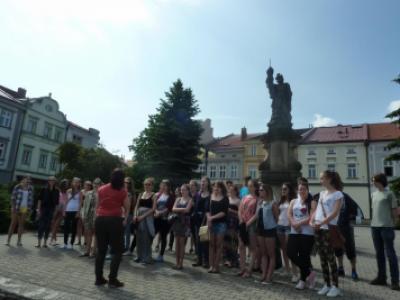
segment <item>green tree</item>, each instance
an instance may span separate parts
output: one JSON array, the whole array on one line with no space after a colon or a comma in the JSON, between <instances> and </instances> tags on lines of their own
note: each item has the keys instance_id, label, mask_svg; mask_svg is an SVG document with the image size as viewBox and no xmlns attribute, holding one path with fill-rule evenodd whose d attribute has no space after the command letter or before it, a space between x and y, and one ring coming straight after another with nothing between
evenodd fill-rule
<instances>
[{"instance_id":1,"label":"green tree","mask_svg":"<svg viewBox=\"0 0 400 300\"><path fill-rule=\"evenodd\" d=\"M388 161L400 161L400 138L398 138L387 146L388 149L398 149L399 151L388 156L385 160ZM400 108L397 109L385 116L388 118L394 120L391 122L400 126ZM394 192L399 195L400 193L400 177L398 177L391 181L391 187ZM399 84L400 84L400 74L398 77L393 80L395 82Z\"/></svg>"},{"instance_id":2,"label":"green tree","mask_svg":"<svg viewBox=\"0 0 400 300\"><path fill-rule=\"evenodd\" d=\"M198 104L190 88L184 88L182 82L179 78L165 95L165 99L161 99L161 102L156 114L149 116L148 125L133 142L132 148L137 165L136 169L146 176L154 176L156 179L167 178L171 179L174 183L179 184L197 175L195 172L200 162L198 157L200 152L200 138L202 131L201 124L193 118L200 112Z\"/></svg>"}]
</instances>

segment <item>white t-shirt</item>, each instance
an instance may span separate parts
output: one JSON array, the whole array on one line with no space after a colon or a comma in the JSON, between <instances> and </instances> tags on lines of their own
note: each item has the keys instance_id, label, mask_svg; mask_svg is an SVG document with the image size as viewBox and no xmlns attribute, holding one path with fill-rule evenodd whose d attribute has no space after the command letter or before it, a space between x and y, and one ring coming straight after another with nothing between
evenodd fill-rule
<instances>
[{"instance_id":1,"label":"white t-shirt","mask_svg":"<svg viewBox=\"0 0 400 300\"><path fill-rule=\"evenodd\" d=\"M327 217L333 213L336 202L344 198L342 192L338 191L332 193L328 193L328 191L324 191L320 193L320 194L315 217L315 223L320 223L326 218L324 215L321 204L322 206L323 204L325 211L325 213ZM336 217L329 222L330 225L337 225L339 214ZM320 227L323 229L328 229L328 226L329 225L325 224Z\"/></svg>"},{"instance_id":2,"label":"white t-shirt","mask_svg":"<svg viewBox=\"0 0 400 300\"><path fill-rule=\"evenodd\" d=\"M20 204L20 208L27 208L28 204L29 191L27 190L22 190L22 200Z\"/></svg>"},{"instance_id":3,"label":"white t-shirt","mask_svg":"<svg viewBox=\"0 0 400 300\"><path fill-rule=\"evenodd\" d=\"M301 199L299 196L297 199L293 200L294 202L292 209L293 219L297 222L299 222L309 218L309 212L307 204L303 204ZM314 235L314 231L312 227L310 225L306 224L305 225L301 225L301 230L302 231L298 232L292 227L291 228L291 234L299 234L310 235Z\"/></svg>"},{"instance_id":4,"label":"white t-shirt","mask_svg":"<svg viewBox=\"0 0 400 300\"><path fill-rule=\"evenodd\" d=\"M288 207L289 209L289 204L290 203L286 202L280 205L279 206L280 213L279 216L278 221L278 225L283 226L289 226L289 220L287 215Z\"/></svg>"},{"instance_id":5,"label":"white t-shirt","mask_svg":"<svg viewBox=\"0 0 400 300\"><path fill-rule=\"evenodd\" d=\"M66 212L76 212L79 210L80 194L79 192L75 194L73 198L71 194L72 193L68 193L68 199L70 199L66 207Z\"/></svg>"}]
</instances>

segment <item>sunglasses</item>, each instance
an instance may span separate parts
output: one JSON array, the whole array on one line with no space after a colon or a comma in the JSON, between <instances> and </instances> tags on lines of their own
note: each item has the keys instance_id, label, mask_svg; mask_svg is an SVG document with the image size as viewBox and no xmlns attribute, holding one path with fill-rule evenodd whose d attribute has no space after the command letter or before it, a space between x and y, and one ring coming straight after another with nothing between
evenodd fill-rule
<instances>
[{"instance_id":1,"label":"sunglasses","mask_svg":"<svg viewBox=\"0 0 400 300\"><path fill-rule=\"evenodd\" d=\"M260 193L262 191L266 191L263 189L259 189Z\"/></svg>"}]
</instances>

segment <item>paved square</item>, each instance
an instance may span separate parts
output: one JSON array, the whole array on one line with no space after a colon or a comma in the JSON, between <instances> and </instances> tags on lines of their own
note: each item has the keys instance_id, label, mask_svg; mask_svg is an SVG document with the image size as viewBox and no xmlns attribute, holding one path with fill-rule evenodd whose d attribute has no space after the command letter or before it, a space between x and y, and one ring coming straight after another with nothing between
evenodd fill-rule
<instances>
[{"instance_id":1,"label":"paved square","mask_svg":"<svg viewBox=\"0 0 400 300\"><path fill-rule=\"evenodd\" d=\"M27 233L24 237L22 249L15 246L16 236L12 241L12 247L3 246L6 236L0 236L0 290L16 293L31 299L149 299L231 299L321 299L327 297L319 297L315 291L298 291L294 289L294 285L289 282L289 278L278 274L274 276L275 284L268 286L263 286L254 282L254 278L244 280L234 276L235 270L222 269L222 274L216 275L208 274L205 270L191 267L195 256L185 255L184 271L176 271L171 268L175 259L174 254L166 252L166 263L147 266L134 263L131 258L125 256L121 265L119 279L127 284L124 288L116 290L105 287L100 288L94 287L94 260L78 257L79 252L61 250L56 248L38 249L34 247L36 239L33 233ZM386 287L373 287L367 283L376 275L376 266L372 242L369 228L360 227L355 229L358 258L358 271L360 278L360 282L354 282L347 277L340 280L340 287L344 289L343 299L400 299L400 292L395 292ZM320 271L319 258L313 258L313 265ZM400 251L400 242L398 236L396 244L397 255ZM321 284L322 276L318 272L318 288ZM344 261L348 273L350 268L349 263ZM106 263L104 274L108 274L108 263Z\"/></svg>"}]
</instances>

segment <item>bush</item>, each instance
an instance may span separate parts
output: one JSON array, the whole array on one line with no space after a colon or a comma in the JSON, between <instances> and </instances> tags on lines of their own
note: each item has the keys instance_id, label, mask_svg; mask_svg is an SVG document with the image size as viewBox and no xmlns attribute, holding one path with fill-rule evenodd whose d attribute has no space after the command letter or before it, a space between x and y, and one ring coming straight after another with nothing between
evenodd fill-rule
<instances>
[{"instance_id":1,"label":"bush","mask_svg":"<svg viewBox=\"0 0 400 300\"><path fill-rule=\"evenodd\" d=\"M0 233L5 233L9 230L8 229L10 221L10 213L11 215L10 206L10 200L11 194L7 185L0 185Z\"/></svg>"}]
</instances>

